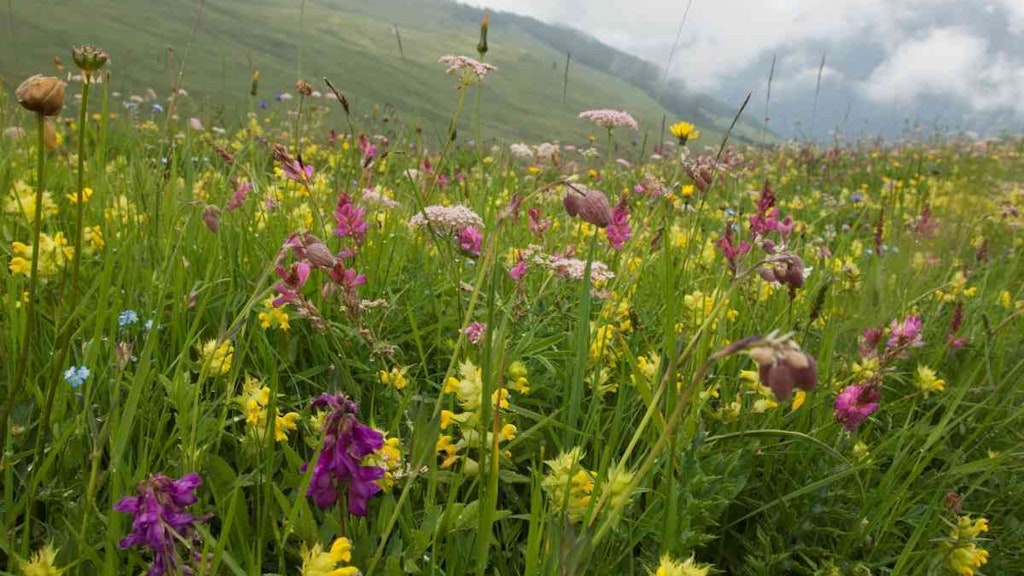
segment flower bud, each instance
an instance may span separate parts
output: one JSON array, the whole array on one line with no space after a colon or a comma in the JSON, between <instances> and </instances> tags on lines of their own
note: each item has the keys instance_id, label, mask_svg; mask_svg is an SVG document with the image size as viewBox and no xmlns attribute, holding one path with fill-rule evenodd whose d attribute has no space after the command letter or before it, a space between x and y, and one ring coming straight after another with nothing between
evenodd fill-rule
<instances>
[{"instance_id":1,"label":"flower bud","mask_svg":"<svg viewBox=\"0 0 1024 576\"><path fill-rule=\"evenodd\" d=\"M296 92L305 97L311 96L313 91L313 87L306 81L300 78L295 84L295 88Z\"/></svg>"},{"instance_id":2,"label":"flower bud","mask_svg":"<svg viewBox=\"0 0 1024 576\"><path fill-rule=\"evenodd\" d=\"M259 69L254 69L251 75L251 84L250 95L254 97L257 96L258 89L259 83L260 73Z\"/></svg>"},{"instance_id":3,"label":"flower bud","mask_svg":"<svg viewBox=\"0 0 1024 576\"><path fill-rule=\"evenodd\" d=\"M316 241L306 245L305 250L308 261L315 266L322 268L332 268L335 263L335 258L327 246L321 241Z\"/></svg>"},{"instance_id":4,"label":"flower bud","mask_svg":"<svg viewBox=\"0 0 1024 576\"><path fill-rule=\"evenodd\" d=\"M55 77L45 77L41 75L34 75L26 80L17 88L15 93L18 102L26 109L47 116L54 116L59 114L63 108L65 96L65 83Z\"/></svg>"},{"instance_id":5,"label":"flower bud","mask_svg":"<svg viewBox=\"0 0 1024 576\"><path fill-rule=\"evenodd\" d=\"M72 48L72 54L75 65L88 75L102 68L109 61L109 55L102 50L90 45Z\"/></svg>"},{"instance_id":6,"label":"flower bud","mask_svg":"<svg viewBox=\"0 0 1024 576\"><path fill-rule=\"evenodd\" d=\"M202 219L204 223L211 232L215 234L219 232L219 225L220 209L215 205L207 205L202 212Z\"/></svg>"},{"instance_id":7,"label":"flower bud","mask_svg":"<svg viewBox=\"0 0 1024 576\"><path fill-rule=\"evenodd\" d=\"M601 228L606 228L612 220L612 211L607 197L599 191L582 187L584 191L582 196L575 192L570 192L563 198L563 204L567 213L571 216L578 217L589 223Z\"/></svg>"},{"instance_id":8,"label":"flower bud","mask_svg":"<svg viewBox=\"0 0 1024 576\"><path fill-rule=\"evenodd\" d=\"M480 25L480 37L477 48L477 52L483 57L487 53L488 49L487 36L489 25L489 14L485 12Z\"/></svg>"}]
</instances>

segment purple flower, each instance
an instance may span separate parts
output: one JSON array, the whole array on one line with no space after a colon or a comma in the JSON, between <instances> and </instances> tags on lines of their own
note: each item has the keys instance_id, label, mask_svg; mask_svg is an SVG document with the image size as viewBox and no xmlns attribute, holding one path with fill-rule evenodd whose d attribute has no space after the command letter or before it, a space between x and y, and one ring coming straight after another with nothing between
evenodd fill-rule
<instances>
[{"instance_id":1,"label":"purple flower","mask_svg":"<svg viewBox=\"0 0 1024 576\"><path fill-rule=\"evenodd\" d=\"M462 331L466 335L468 340L475 345L480 343L486 333L487 325L479 322L474 322Z\"/></svg>"},{"instance_id":2,"label":"purple flower","mask_svg":"<svg viewBox=\"0 0 1024 576\"><path fill-rule=\"evenodd\" d=\"M280 164L285 176L291 180L304 184L308 184L313 177L314 171L313 167L302 162L301 158L297 159L291 156L285 148L279 144L275 144L273 148L274 157Z\"/></svg>"},{"instance_id":3,"label":"purple flower","mask_svg":"<svg viewBox=\"0 0 1024 576\"><path fill-rule=\"evenodd\" d=\"M358 244L362 244L369 226L365 219L365 209L355 206L347 194L342 194L339 198L336 208L333 214L337 224L333 235L340 237L351 236Z\"/></svg>"},{"instance_id":4,"label":"purple flower","mask_svg":"<svg viewBox=\"0 0 1024 576\"><path fill-rule=\"evenodd\" d=\"M482 243L482 235L478 229L474 226L468 226L459 230L457 234L457 239L460 249L469 255L476 257L480 255Z\"/></svg>"},{"instance_id":5,"label":"purple flower","mask_svg":"<svg viewBox=\"0 0 1024 576\"><path fill-rule=\"evenodd\" d=\"M878 353L878 346L881 341L883 334L883 327L872 327L864 330L861 335L859 349L861 357L870 358L877 357Z\"/></svg>"},{"instance_id":6,"label":"purple flower","mask_svg":"<svg viewBox=\"0 0 1024 576\"><path fill-rule=\"evenodd\" d=\"M886 349L893 350L899 348L913 347L915 348L924 346L921 336L923 325L919 316L911 315L906 318L901 322L893 320L890 325L890 333L889 338L886 344Z\"/></svg>"},{"instance_id":7,"label":"purple flower","mask_svg":"<svg viewBox=\"0 0 1024 576\"><path fill-rule=\"evenodd\" d=\"M605 229L608 240L612 248L618 251L621 251L625 242L628 241L631 235L631 228L628 222L629 214L629 210L626 198L624 196L611 212L611 221Z\"/></svg>"},{"instance_id":8,"label":"purple flower","mask_svg":"<svg viewBox=\"0 0 1024 576\"><path fill-rule=\"evenodd\" d=\"M845 387L837 397L834 407L834 415L837 421L849 431L853 431L865 420L878 409L881 396L880 391L874 386L863 384L856 384Z\"/></svg>"},{"instance_id":9,"label":"purple flower","mask_svg":"<svg viewBox=\"0 0 1024 576\"><path fill-rule=\"evenodd\" d=\"M542 239L545 232L551 225L551 221L548 219L541 219L541 210L538 208L530 208L528 211L528 222L530 231L538 240Z\"/></svg>"},{"instance_id":10,"label":"purple flower","mask_svg":"<svg viewBox=\"0 0 1024 576\"><path fill-rule=\"evenodd\" d=\"M347 497L348 512L357 516L367 516L367 501L382 488L375 482L384 476L384 469L376 466L365 466L361 464L363 459L383 447L383 434L359 422L357 415L357 405L342 394L323 394L312 402L312 408L325 408L330 410L323 421L322 430L324 434L323 446L315 465L311 482L307 494L320 509L332 508L344 491Z\"/></svg>"},{"instance_id":11,"label":"purple flower","mask_svg":"<svg viewBox=\"0 0 1024 576\"><path fill-rule=\"evenodd\" d=\"M135 546L150 549L153 555L153 561L146 576L160 576L164 574L194 574L193 567L203 560L199 554L189 550L188 543L193 551L200 548L200 538L193 528L196 521L202 522L207 518L197 518L184 510L196 502L194 491L203 481L197 473L187 474L176 481L158 472L137 485L138 496L127 496L116 502L115 510L133 515L132 531L118 543L122 550ZM185 549L186 554L182 554L178 544Z\"/></svg>"}]
</instances>

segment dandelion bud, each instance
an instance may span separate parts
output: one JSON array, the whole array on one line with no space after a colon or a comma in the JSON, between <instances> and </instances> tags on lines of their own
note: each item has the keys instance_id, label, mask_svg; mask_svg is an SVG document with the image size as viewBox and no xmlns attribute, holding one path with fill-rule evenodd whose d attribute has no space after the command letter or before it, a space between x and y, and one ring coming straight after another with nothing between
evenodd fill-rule
<instances>
[{"instance_id":1,"label":"dandelion bud","mask_svg":"<svg viewBox=\"0 0 1024 576\"><path fill-rule=\"evenodd\" d=\"M300 79L295 83L295 88L296 92L305 97L311 96L313 91L313 87L309 83L302 79Z\"/></svg>"},{"instance_id":2,"label":"dandelion bud","mask_svg":"<svg viewBox=\"0 0 1024 576\"><path fill-rule=\"evenodd\" d=\"M480 39L477 46L477 52L480 54L481 58L487 53L488 49L487 36L489 24L489 14L485 11L480 27Z\"/></svg>"},{"instance_id":3,"label":"dandelion bud","mask_svg":"<svg viewBox=\"0 0 1024 576\"><path fill-rule=\"evenodd\" d=\"M259 69L252 70L251 79L251 84L250 95L254 97L257 95L260 77L260 73Z\"/></svg>"},{"instance_id":4,"label":"dandelion bud","mask_svg":"<svg viewBox=\"0 0 1024 576\"><path fill-rule=\"evenodd\" d=\"M72 48L72 54L75 65L87 75L100 69L108 62L109 56L106 52L90 45Z\"/></svg>"},{"instance_id":5,"label":"dandelion bud","mask_svg":"<svg viewBox=\"0 0 1024 576\"><path fill-rule=\"evenodd\" d=\"M41 75L34 75L23 82L16 90L17 101L26 109L47 116L54 116L59 114L63 108L65 96L65 83L55 77L45 77Z\"/></svg>"},{"instance_id":6,"label":"dandelion bud","mask_svg":"<svg viewBox=\"0 0 1024 576\"><path fill-rule=\"evenodd\" d=\"M577 185L577 187L582 189L583 195L569 191L562 201L566 211L570 216L577 217L600 228L606 228L612 221L612 211L608 199L602 192Z\"/></svg>"}]
</instances>

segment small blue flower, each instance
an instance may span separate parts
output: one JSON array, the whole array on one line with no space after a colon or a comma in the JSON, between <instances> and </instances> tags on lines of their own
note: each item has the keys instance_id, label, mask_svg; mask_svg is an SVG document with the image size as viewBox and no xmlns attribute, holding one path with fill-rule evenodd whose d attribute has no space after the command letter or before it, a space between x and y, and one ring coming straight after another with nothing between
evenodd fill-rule
<instances>
[{"instance_id":1,"label":"small blue flower","mask_svg":"<svg viewBox=\"0 0 1024 576\"><path fill-rule=\"evenodd\" d=\"M138 322L139 318L137 314L134 310L125 310L120 313L118 317L118 321L119 327L123 328L129 326Z\"/></svg>"},{"instance_id":2,"label":"small blue flower","mask_svg":"<svg viewBox=\"0 0 1024 576\"><path fill-rule=\"evenodd\" d=\"M70 367L64 372L63 377L68 384L75 388L77 388L83 384L89 377L91 373L87 367L83 366L75 367Z\"/></svg>"},{"instance_id":3,"label":"small blue flower","mask_svg":"<svg viewBox=\"0 0 1024 576\"><path fill-rule=\"evenodd\" d=\"M153 103L152 106L152 111L156 113L162 113L165 111L162 105L161 105L157 103Z\"/></svg>"},{"instance_id":4,"label":"small blue flower","mask_svg":"<svg viewBox=\"0 0 1024 576\"><path fill-rule=\"evenodd\" d=\"M134 102L123 102L123 107L128 110L133 110L137 109L137 104Z\"/></svg>"},{"instance_id":5,"label":"small blue flower","mask_svg":"<svg viewBox=\"0 0 1024 576\"><path fill-rule=\"evenodd\" d=\"M269 105L268 104L266 101L262 100L261 100L258 105L260 109L267 109Z\"/></svg>"},{"instance_id":6,"label":"small blue flower","mask_svg":"<svg viewBox=\"0 0 1024 576\"><path fill-rule=\"evenodd\" d=\"M859 193L860 192L855 192L850 195L850 201L854 203L858 203L862 201L863 199L863 194Z\"/></svg>"},{"instance_id":7,"label":"small blue flower","mask_svg":"<svg viewBox=\"0 0 1024 576\"><path fill-rule=\"evenodd\" d=\"M144 328L147 332L151 330L153 326L153 320L151 319L147 320L144 324Z\"/></svg>"}]
</instances>

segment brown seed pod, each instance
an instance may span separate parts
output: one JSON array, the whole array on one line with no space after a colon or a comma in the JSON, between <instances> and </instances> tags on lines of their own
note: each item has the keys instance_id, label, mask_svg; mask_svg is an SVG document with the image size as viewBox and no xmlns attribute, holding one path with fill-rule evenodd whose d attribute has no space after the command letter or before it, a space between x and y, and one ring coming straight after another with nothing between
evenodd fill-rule
<instances>
[{"instance_id":1,"label":"brown seed pod","mask_svg":"<svg viewBox=\"0 0 1024 576\"><path fill-rule=\"evenodd\" d=\"M25 108L33 112L39 113L45 116L54 116L59 115L63 107L65 98L65 83L55 77L45 77L41 75L34 75L20 84L15 93L18 102Z\"/></svg>"}]
</instances>

